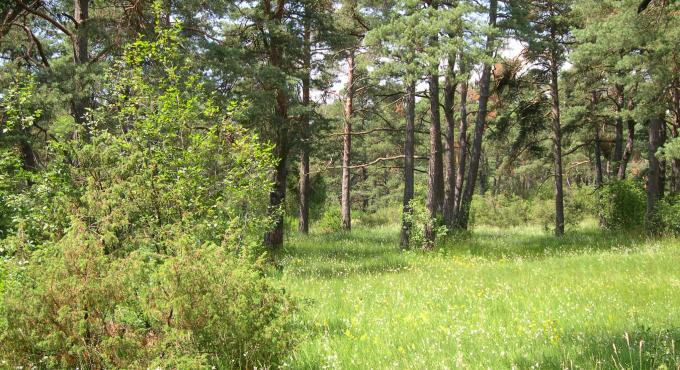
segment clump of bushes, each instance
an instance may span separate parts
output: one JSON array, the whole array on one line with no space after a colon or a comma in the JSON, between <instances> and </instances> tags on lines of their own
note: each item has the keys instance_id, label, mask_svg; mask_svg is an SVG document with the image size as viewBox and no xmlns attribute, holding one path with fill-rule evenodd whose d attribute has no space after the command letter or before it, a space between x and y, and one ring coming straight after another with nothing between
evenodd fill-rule
<instances>
[{"instance_id":1,"label":"clump of bushes","mask_svg":"<svg viewBox=\"0 0 680 370\"><path fill-rule=\"evenodd\" d=\"M101 106L90 114L88 127L73 127L74 135L65 135L63 142L52 142L50 167L35 175L34 184L23 193L12 195L13 223L5 227L14 234L0 242L7 247L0 268L0 367L47 368L248 368L276 366L289 353L297 337L293 326L294 302L266 278L261 246L262 234L271 224L266 202L273 163L271 149L233 122L229 115L239 108L236 103L222 116L179 51L179 29L158 29L157 39L151 42L140 40L128 46L122 59L113 67Z\"/></svg>"},{"instance_id":2,"label":"clump of bushes","mask_svg":"<svg viewBox=\"0 0 680 370\"><path fill-rule=\"evenodd\" d=\"M530 224L541 225L547 228L554 226L555 208L554 199L548 194L540 194L531 198L523 198L519 196L502 194L496 195L486 194L488 195L474 195L471 210L471 218L475 224L480 224L499 227L509 227ZM565 195L564 203L565 207L565 221L567 225L576 225L584 219L595 215L595 190L591 187L571 188Z\"/></svg>"},{"instance_id":3,"label":"clump of bushes","mask_svg":"<svg viewBox=\"0 0 680 370\"><path fill-rule=\"evenodd\" d=\"M275 364L285 355L295 338L289 318L294 306L283 294L269 284L253 266L214 244L200 245L188 237L175 242L177 253L171 256L137 251L123 258L116 258L106 254L102 240L78 220L63 239L34 253L27 263L10 265L8 284L3 295L2 305L6 326L0 339L0 358L13 365L29 367L92 368L200 368L212 365L224 368L249 368Z\"/></svg>"},{"instance_id":4,"label":"clump of bushes","mask_svg":"<svg viewBox=\"0 0 680 370\"><path fill-rule=\"evenodd\" d=\"M613 181L604 186L598 190L598 213L602 224L605 228L619 230L628 230L640 228L644 225L644 221L646 206L646 196L643 184L635 180L626 179Z\"/></svg>"}]
</instances>

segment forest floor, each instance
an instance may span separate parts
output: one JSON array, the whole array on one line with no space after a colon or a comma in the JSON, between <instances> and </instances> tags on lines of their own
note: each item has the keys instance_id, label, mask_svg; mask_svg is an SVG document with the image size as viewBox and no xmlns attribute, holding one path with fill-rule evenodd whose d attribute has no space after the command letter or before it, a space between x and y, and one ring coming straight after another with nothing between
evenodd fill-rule
<instances>
[{"instance_id":1,"label":"forest floor","mask_svg":"<svg viewBox=\"0 0 680 370\"><path fill-rule=\"evenodd\" d=\"M579 368L655 368L680 369L680 240L649 240L640 235L604 232L591 223L569 230L565 237L556 238L539 226L502 229L479 227L468 237L447 241L445 246L432 252L398 250L398 226L355 228L351 234L337 233L291 237L276 280L301 302L300 326L306 335L287 363L290 368L393 369L492 368L546 368L550 369Z\"/></svg>"}]
</instances>

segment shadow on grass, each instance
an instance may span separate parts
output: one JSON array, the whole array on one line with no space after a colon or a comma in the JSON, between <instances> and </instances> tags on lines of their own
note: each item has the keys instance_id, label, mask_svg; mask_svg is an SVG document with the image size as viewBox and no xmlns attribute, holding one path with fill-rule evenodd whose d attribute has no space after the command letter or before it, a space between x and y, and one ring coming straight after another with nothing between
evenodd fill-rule
<instances>
[{"instance_id":1,"label":"shadow on grass","mask_svg":"<svg viewBox=\"0 0 680 370\"><path fill-rule=\"evenodd\" d=\"M680 369L680 328L675 328L659 330L640 327L628 332L614 334L586 335L571 334L566 336L562 346L553 351L548 351L537 358L521 358L513 360L513 365L520 369L537 367L543 369L575 369L579 368L596 369Z\"/></svg>"},{"instance_id":2,"label":"shadow on grass","mask_svg":"<svg viewBox=\"0 0 680 370\"><path fill-rule=\"evenodd\" d=\"M583 228L568 231L564 236L557 237L547 232L538 230L534 233L529 233L525 230L518 230L486 229L476 230L473 234L460 236L446 241L443 248L447 251L468 253L474 256L490 258L512 258L517 257L538 258L564 254L574 254L597 251L603 251L621 249L630 249L642 244L646 240L644 234L637 234L621 232L605 231L595 228Z\"/></svg>"}]
</instances>

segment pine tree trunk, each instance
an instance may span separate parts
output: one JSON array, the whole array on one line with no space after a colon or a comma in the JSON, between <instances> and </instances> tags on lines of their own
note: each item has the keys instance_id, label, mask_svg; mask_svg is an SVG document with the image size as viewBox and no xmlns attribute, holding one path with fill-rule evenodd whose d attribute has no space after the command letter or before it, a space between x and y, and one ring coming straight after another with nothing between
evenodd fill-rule
<instances>
[{"instance_id":1,"label":"pine tree trunk","mask_svg":"<svg viewBox=\"0 0 680 370\"><path fill-rule=\"evenodd\" d=\"M439 74L433 71L429 76L429 93L431 122L430 125L430 152L428 170L428 186L427 205L428 215L431 221L426 225L425 230L426 248L432 248L435 240L434 227L434 221L441 210L443 206L443 165L442 154L441 127L439 109Z\"/></svg>"},{"instance_id":2,"label":"pine tree trunk","mask_svg":"<svg viewBox=\"0 0 680 370\"><path fill-rule=\"evenodd\" d=\"M467 106L468 84L467 80L461 83L460 112L460 123L458 135L458 165L456 175L456 179L454 196L455 196L454 202L453 219L454 227L460 227L459 222L459 216L466 167L467 157L467 128L468 124L467 117ZM461 73L465 73L465 66L461 58L460 67Z\"/></svg>"},{"instance_id":3,"label":"pine tree trunk","mask_svg":"<svg viewBox=\"0 0 680 370\"><path fill-rule=\"evenodd\" d=\"M647 206L645 219L647 230L651 232L655 231L657 219L657 204L661 197L661 171L660 162L655 153L662 144L661 137L661 132L663 124L663 117L654 117L649 121L648 128L649 139L648 144L648 157L649 167L647 175Z\"/></svg>"},{"instance_id":4,"label":"pine tree trunk","mask_svg":"<svg viewBox=\"0 0 680 370\"><path fill-rule=\"evenodd\" d=\"M561 147L562 139L559 102L558 76L559 68L554 53L552 53L550 71L551 76L550 87L551 103L553 138L554 172L555 196L555 235L560 236L564 234L564 202L562 164L562 154Z\"/></svg>"},{"instance_id":5,"label":"pine tree trunk","mask_svg":"<svg viewBox=\"0 0 680 370\"><path fill-rule=\"evenodd\" d=\"M483 67L480 79L480 90L479 105L476 117L473 143L472 145L470 162L458 216L458 220L457 224L463 229L467 229L469 220L469 215L472 199L480 165L483 135L486 123L490 91L491 67L491 63L485 63ZM497 0L490 0L489 23L490 27L495 27L496 23L497 9ZM494 37L489 34L486 44L486 49L489 56L493 51Z\"/></svg>"},{"instance_id":6,"label":"pine tree trunk","mask_svg":"<svg viewBox=\"0 0 680 370\"><path fill-rule=\"evenodd\" d=\"M414 195L414 137L415 115L415 82L410 82L407 87L405 98L406 118L404 153L404 184L403 207L401 238L401 246L406 249L409 245L411 229L411 224L409 215L412 214L410 203Z\"/></svg>"},{"instance_id":7,"label":"pine tree trunk","mask_svg":"<svg viewBox=\"0 0 680 370\"><path fill-rule=\"evenodd\" d=\"M621 115L623 109L624 103L623 86L617 84L615 87L617 94L615 108L616 106L615 132L615 144L613 156L614 167L614 171L616 171L617 176L621 172L621 168L623 155L623 119Z\"/></svg>"},{"instance_id":8,"label":"pine tree trunk","mask_svg":"<svg viewBox=\"0 0 680 370\"><path fill-rule=\"evenodd\" d=\"M306 111L302 114L301 131L304 142L303 142L300 156L299 175L299 216L298 231L305 234L309 233L309 133L310 113L309 115L310 101L310 75L311 55L310 50L311 32L306 24L304 32L304 39L305 43L304 52L304 62L305 74L302 79L302 104Z\"/></svg>"},{"instance_id":9,"label":"pine tree trunk","mask_svg":"<svg viewBox=\"0 0 680 370\"><path fill-rule=\"evenodd\" d=\"M89 61L88 50L89 39L87 22L89 18L89 0L74 0L74 19L77 26L74 40L73 51L74 63L79 66L85 65ZM81 124L85 124L87 110L91 105L89 97L82 95L86 89L80 75L81 71L76 70L74 78L74 92L71 101L71 112L76 123Z\"/></svg>"},{"instance_id":10,"label":"pine tree trunk","mask_svg":"<svg viewBox=\"0 0 680 370\"><path fill-rule=\"evenodd\" d=\"M271 249L278 249L283 246L284 232L283 211L282 207L285 201L287 173L288 147L288 98L285 89L281 86L276 86L275 91L276 96L275 98L274 121L275 127L273 140L274 144L273 156L278 160L273 176L274 186L270 193L269 212L272 216L274 220L273 228L265 234L264 240L264 244ZM281 45L278 40L272 40L269 52L270 63L275 66L283 66ZM265 2L265 12L271 21L281 24L283 13L284 0L279 0L277 6L277 10L272 13L269 7L270 3Z\"/></svg>"},{"instance_id":11,"label":"pine tree trunk","mask_svg":"<svg viewBox=\"0 0 680 370\"><path fill-rule=\"evenodd\" d=\"M444 93L444 112L446 124L446 130L444 150L445 154L445 159L444 163L445 171L445 179L443 217L445 223L449 228L453 227L455 202L456 166L456 160L454 140L454 129L455 125L454 108L455 92L456 86L454 69L455 61L455 57L449 59L449 70L446 77Z\"/></svg>"},{"instance_id":12,"label":"pine tree trunk","mask_svg":"<svg viewBox=\"0 0 680 370\"><path fill-rule=\"evenodd\" d=\"M680 135L680 79L676 79L674 85L672 100L672 113L674 118L671 130L672 137L677 140ZM672 170L671 179L670 190L672 194L680 194L680 159L672 159L671 164L671 172Z\"/></svg>"},{"instance_id":13,"label":"pine tree trunk","mask_svg":"<svg viewBox=\"0 0 680 370\"><path fill-rule=\"evenodd\" d=\"M285 199L287 172L287 156L288 152L287 143L287 135L283 130L279 129L277 135L275 146L273 153L278 162L275 168L274 177L274 187L270 193L269 212L274 218L274 225L272 229L265 234L265 245L272 249L280 248L283 244L284 231L283 214L281 207L283 206ZM277 115L280 115L279 108L277 108Z\"/></svg>"},{"instance_id":14,"label":"pine tree trunk","mask_svg":"<svg viewBox=\"0 0 680 370\"><path fill-rule=\"evenodd\" d=\"M351 147L351 139L353 112L354 78L354 70L355 66L354 55L354 50L351 50L347 58L348 70L347 91L347 95L345 99L344 112L343 145L342 170L341 199L342 230L351 230L351 209L350 186L350 177Z\"/></svg>"},{"instance_id":15,"label":"pine tree trunk","mask_svg":"<svg viewBox=\"0 0 680 370\"><path fill-rule=\"evenodd\" d=\"M601 144L599 132L599 127L595 124L595 140L594 145L595 167L596 174L595 181L595 187L600 188L603 184L603 170L602 166L600 144Z\"/></svg>"},{"instance_id":16,"label":"pine tree trunk","mask_svg":"<svg viewBox=\"0 0 680 370\"><path fill-rule=\"evenodd\" d=\"M626 175L627 166L631 158L634 146L635 122L631 119L627 119L627 135L626 144L619 168L617 177L621 180L625 179Z\"/></svg>"}]
</instances>

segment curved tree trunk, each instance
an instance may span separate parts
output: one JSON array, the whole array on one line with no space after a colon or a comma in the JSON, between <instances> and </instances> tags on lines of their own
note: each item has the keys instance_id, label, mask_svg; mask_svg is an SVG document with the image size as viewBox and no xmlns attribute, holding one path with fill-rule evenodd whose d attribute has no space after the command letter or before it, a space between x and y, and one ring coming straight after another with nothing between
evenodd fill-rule
<instances>
[{"instance_id":1,"label":"curved tree trunk","mask_svg":"<svg viewBox=\"0 0 680 370\"><path fill-rule=\"evenodd\" d=\"M406 249L409 245L410 235L412 227L409 216L412 212L410 203L414 195L414 132L415 120L415 81L408 84L405 97L406 119L405 135L404 154L404 184L403 207L401 238L401 246Z\"/></svg>"},{"instance_id":2,"label":"curved tree trunk","mask_svg":"<svg viewBox=\"0 0 680 370\"><path fill-rule=\"evenodd\" d=\"M488 108L488 104L490 93L491 67L491 63L485 63L482 72L480 79L480 93L478 110L476 115L474 136L468 173L465 183L465 187L462 195L460 208L457 217L457 225L463 229L467 229L469 220L469 212L480 165L483 135L486 123ZM497 0L490 0L489 25L495 28L497 13ZM494 41L494 37L490 34L487 39L486 46L487 53L492 54Z\"/></svg>"}]
</instances>

